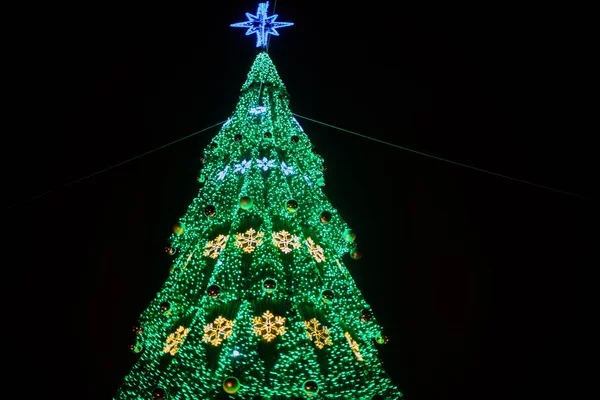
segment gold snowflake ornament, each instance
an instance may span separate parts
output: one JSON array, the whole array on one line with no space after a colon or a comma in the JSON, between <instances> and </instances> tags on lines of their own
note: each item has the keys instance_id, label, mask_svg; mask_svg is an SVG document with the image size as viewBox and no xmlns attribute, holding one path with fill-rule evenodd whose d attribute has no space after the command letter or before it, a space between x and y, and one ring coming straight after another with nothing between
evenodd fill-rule
<instances>
[{"instance_id":1,"label":"gold snowflake ornament","mask_svg":"<svg viewBox=\"0 0 600 400\"><path fill-rule=\"evenodd\" d=\"M206 243L205 248L203 255L214 259L218 258L220 253L225 246L229 236L227 236L220 234L215 239L210 241Z\"/></svg>"},{"instance_id":2,"label":"gold snowflake ornament","mask_svg":"<svg viewBox=\"0 0 600 400\"><path fill-rule=\"evenodd\" d=\"M353 339L349 333L350 332L345 332L344 336L345 336L351 349L356 357L358 361L363 361L363 357L360 353L358 343Z\"/></svg>"},{"instance_id":3,"label":"gold snowflake ornament","mask_svg":"<svg viewBox=\"0 0 600 400\"><path fill-rule=\"evenodd\" d=\"M301 247L300 241L298 236L292 235L288 232L284 230L280 230L282 231L272 233L272 240L275 246L283 252L287 254L291 252L293 248L297 249Z\"/></svg>"},{"instance_id":4,"label":"gold snowflake ornament","mask_svg":"<svg viewBox=\"0 0 600 400\"><path fill-rule=\"evenodd\" d=\"M305 242L308 248L309 252L315 260L317 262L321 262L325 260L324 251L319 245L315 244L315 242L309 237L308 237Z\"/></svg>"},{"instance_id":5,"label":"gold snowflake ornament","mask_svg":"<svg viewBox=\"0 0 600 400\"><path fill-rule=\"evenodd\" d=\"M237 233L235 245L240 248L246 253L251 253L259 246L263 244L264 232L256 232L253 228L249 228L245 233Z\"/></svg>"},{"instance_id":6,"label":"gold snowflake ornament","mask_svg":"<svg viewBox=\"0 0 600 400\"><path fill-rule=\"evenodd\" d=\"M310 340L314 341L315 345L320 349L321 349L326 345L332 346L332 342L330 338L330 333L327 327L323 326L316 318L313 318L309 321L303 321L303 324L306 330L306 332Z\"/></svg>"},{"instance_id":7,"label":"gold snowflake ornament","mask_svg":"<svg viewBox=\"0 0 600 400\"><path fill-rule=\"evenodd\" d=\"M167 338L165 347L163 348L163 352L171 354L173 357L179 349L179 345L181 345L184 341L190 330L180 325L173 334L172 332Z\"/></svg>"},{"instance_id":8,"label":"gold snowflake ornament","mask_svg":"<svg viewBox=\"0 0 600 400\"><path fill-rule=\"evenodd\" d=\"M234 321L225 318L220 316L211 323L207 324L204 328L204 334L202 338L202 341L212 344L213 346L217 346L232 335Z\"/></svg>"},{"instance_id":9,"label":"gold snowflake ornament","mask_svg":"<svg viewBox=\"0 0 600 400\"><path fill-rule=\"evenodd\" d=\"M286 331L285 327L285 323L286 317L276 316L268 310L261 316L253 318L252 322L254 326L253 333L261 337L268 342L274 339L279 335L283 335Z\"/></svg>"}]
</instances>

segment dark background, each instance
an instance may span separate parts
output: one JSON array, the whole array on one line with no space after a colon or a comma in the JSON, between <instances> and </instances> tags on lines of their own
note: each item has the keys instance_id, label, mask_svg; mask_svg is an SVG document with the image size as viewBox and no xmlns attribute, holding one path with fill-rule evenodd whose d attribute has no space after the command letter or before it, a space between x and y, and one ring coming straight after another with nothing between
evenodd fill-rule
<instances>
[{"instance_id":1,"label":"dark background","mask_svg":"<svg viewBox=\"0 0 600 400\"><path fill-rule=\"evenodd\" d=\"M275 3L279 21L296 23L272 38L269 52L291 96L290 107L328 166L325 193L356 233L364 258L346 263L391 340L381 351L385 367L408 400L579 398L595 380L597 343L591 332L596 317L597 209L594 138L598 134L594 53L590 10L531 6L432 5L419 7L396 4L281 0ZM37 6L27 10L7 10L4 55L5 122L4 145L5 256L3 283L4 391L17 393L17 398L110 399L133 363L131 327L168 276L168 260L163 251L172 227L196 194L199 156L219 127L179 140L228 119L256 53L255 38L228 24L245 20L244 12L256 13L257 1L235 1L199 7L155 5L125 8L121 5ZM381 141L506 176L493 175L388 145ZM302 116L379 140L373 140L303 119Z\"/></svg>"}]
</instances>

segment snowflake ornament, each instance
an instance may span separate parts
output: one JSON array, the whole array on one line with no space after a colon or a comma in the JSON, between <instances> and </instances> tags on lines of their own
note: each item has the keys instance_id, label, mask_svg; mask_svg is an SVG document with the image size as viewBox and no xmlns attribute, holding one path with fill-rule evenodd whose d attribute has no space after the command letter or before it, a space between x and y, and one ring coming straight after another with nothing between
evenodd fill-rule
<instances>
[{"instance_id":1,"label":"snowflake ornament","mask_svg":"<svg viewBox=\"0 0 600 400\"><path fill-rule=\"evenodd\" d=\"M214 240L207 242L205 246L205 250L203 251L203 255L214 259L218 258L219 255L223 248L224 248L229 237L227 234L227 236L220 234Z\"/></svg>"},{"instance_id":2,"label":"snowflake ornament","mask_svg":"<svg viewBox=\"0 0 600 400\"><path fill-rule=\"evenodd\" d=\"M220 171L217 176L217 180L220 181L222 181L226 175L229 168L229 166L226 166L224 170Z\"/></svg>"},{"instance_id":3,"label":"snowflake ornament","mask_svg":"<svg viewBox=\"0 0 600 400\"><path fill-rule=\"evenodd\" d=\"M213 346L217 346L232 335L234 321L225 318L220 316L211 323L207 324L204 328L204 334L201 341L212 344Z\"/></svg>"},{"instance_id":4,"label":"snowflake ornament","mask_svg":"<svg viewBox=\"0 0 600 400\"><path fill-rule=\"evenodd\" d=\"M309 237L308 237L305 242L308 248L309 252L316 262L321 262L325 260L324 252L323 248L318 245L316 245L314 241Z\"/></svg>"},{"instance_id":5,"label":"snowflake ornament","mask_svg":"<svg viewBox=\"0 0 600 400\"><path fill-rule=\"evenodd\" d=\"M358 361L364 361L362 356L360 353L358 343L353 339L349 333L350 332L345 332L344 336L345 336L351 349L356 357Z\"/></svg>"},{"instance_id":6,"label":"snowflake ornament","mask_svg":"<svg viewBox=\"0 0 600 400\"><path fill-rule=\"evenodd\" d=\"M266 112L266 107L264 106L258 106L250 109L250 113L254 115L258 115L262 114Z\"/></svg>"},{"instance_id":7,"label":"snowflake ornament","mask_svg":"<svg viewBox=\"0 0 600 400\"><path fill-rule=\"evenodd\" d=\"M286 331L285 327L285 323L286 317L276 316L268 310L261 316L253 318L252 322L254 326L252 332L257 335L261 337L268 342L274 339L279 335L279 336L283 335Z\"/></svg>"},{"instance_id":8,"label":"snowflake ornament","mask_svg":"<svg viewBox=\"0 0 600 400\"><path fill-rule=\"evenodd\" d=\"M294 173L293 167L291 166L286 165L285 161L284 163L283 161L281 164L281 169L284 175L286 176L290 175Z\"/></svg>"},{"instance_id":9,"label":"snowflake ornament","mask_svg":"<svg viewBox=\"0 0 600 400\"><path fill-rule=\"evenodd\" d=\"M280 230L282 231L272 233L272 240L275 246L283 252L287 254L291 252L293 248L297 249L301 247L300 240L298 236L292 235L288 232L284 230Z\"/></svg>"},{"instance_id":10,"label":"snowflake ornament","mask_svg":"<svg viewBox=\"0 0 600 400\"><path fill-rule=\"evenodd\" d=\"M246 160L242 160L241 163L237 164L234 165L234 173L238 172L242 174L243 174L249 169L251 165L251 161Z\"/></svg>"},{"instance_id":11,"label":"snowflake ornament","mask_svg":"<svg viewBox=\"0 0 600 400\"><path fill-rule=\"evenodd\" d=\"M165 346L162 352L171 354L173 357L177 353L179 349L179 345L181 345L184 341L190 330L182 326L179 326L174 333L172 333L167 337Z\"/></svg>"},{"instance_id":12,"label":"snowflake ornament","mask_svg":"<svg viewBox=\"0 0 600 400\"><path fill-rule=\"evenodd\" d=\"M258 159L256 160L258 167L264 171L266 171L270 168L273 168L275 164L275 160L270 160L265 157L261 158L263 159Z\"/></svg>"},{"instance_id":13,"label":"snowflake ornament","mask_svg":"<svg viewBox=\"0 0 600 400\"><path fill-rule=\"evenodd\" d=\"M326 345L332 346L332 342L330 337L330 333L327 327L323 326L316 318L312 318L311 320L302 322L306 330L306 332L310 340L313 341L318 348L321 349Z\"/></svg>"},{"instance_id":14,"label":"snowflake ornament","mask_svg":"<svg viewBox=\"0 0 600 400\"><path fill-rule=\"evenodd\" d=\"M262 245L263 243L264 232L258 231L255 231L252 227L244 233L237 233L235 245L240 248L246 253L252 253L257 247Z\"/></svg>"}]
</instances>

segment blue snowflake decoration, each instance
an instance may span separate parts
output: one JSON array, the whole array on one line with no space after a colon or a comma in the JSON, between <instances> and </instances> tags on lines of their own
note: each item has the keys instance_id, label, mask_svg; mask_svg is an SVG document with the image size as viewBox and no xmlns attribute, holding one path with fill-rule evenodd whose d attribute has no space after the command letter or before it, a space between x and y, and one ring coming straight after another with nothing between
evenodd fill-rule
<instances>
[{"instance_id":1,"label":"blue snowflake decoration","mask_svg":"<svg viewBox=\"0 0 600 400\"><path fill-rule=\"evenodd\" d=\"M284 175L287 176L294 173L293 167L291 166L289 166L283 162L281 164L281 169Z\"/></svg>"},{"instance_id":2,"label":"blue snowflake decoration","mask_svg":"<svg viewBox=\"0 0 600 400\"><path fill-rule=\"evenodd\" d=\"M219 172L217 178L218 181L222 181L224 178L229 168L229 166L226 166L224 170Z\"/></svg>"},{"instance_id":3,"label":"blue snowflake decoration","mask_svg":"<svg viewBox=\"0 0 600 400\"><path fill-rule=\"evenodd\" d=\"M264 106L256 106L258 107L251 108L250 111L251 114L258 115L262 114L266 112L266 107Z\"/></svg>"},{"instance_id":4,"label":"blue snowflake decoration","mask_svg":"<svg viewBox=\"0 0 600 400\"><path fill-rule=\"evenodd\" d=\"M231 24L230 27L248 28L245 35L257 34L256 47L266 48L269 34L270 35L280 36L276 29L293 25L293 23L287 22L276 22L278 15L267 16L267 10L269 3L265 2L260 4L259 2L256 15L245 13L248 21Z\"/></svg>"},{"instance_id":5,"label":"blue snowflake decoration","mask_svg":"<svg viewBox=\"0 0 600 400\"><path fill-rule=\"evenodd\" d=\"M256 160L258 167L264 171L266 171L270 168L273 168L275 165L275 160L270 160L265 157L261 158L263 159L258 159Z\"/></svg>"},{"instance_id":6,"label":"blue snowflake decoration","mask_svg":"<svg viewBox=\"0 0 600 400\"><path fill-rule=\"evenodd\" d=\"M242 162L234 165L234 173L239 172L242 174L243 174L249 169L251 165L251 161L246 160L242 160Z\"/></svg>"}]
</instances>

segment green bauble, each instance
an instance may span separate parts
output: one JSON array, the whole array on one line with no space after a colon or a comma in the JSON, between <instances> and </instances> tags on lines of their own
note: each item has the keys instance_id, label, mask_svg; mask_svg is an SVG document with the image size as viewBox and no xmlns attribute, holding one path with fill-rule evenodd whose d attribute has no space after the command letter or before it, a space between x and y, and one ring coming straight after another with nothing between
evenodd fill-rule
<instances>
[{"instance_id":1,"label":"green bauble","mask_svg":"<svg viewBox=\"0 0 600 400\"><path fill-rule=\"evenodd\" d=\"M226 393L231 394L235 394L240 388L240 383L239 381L236 377L230 376L223 381L223 388Z\"/></svg>"},{"instance_id":2,"label":"green bauble","mask_svg":"<svg viewBox=\"0 0 600 400\"><path fill-rule=\"evenodd\" d=\"M165 301L160 304L160 312L164 313L170 309L170 303Z\"/></svg>"},{"instance_id":3,"label":"green bauble","mask_svg":"<svg viewBox=\"0 0 600 400\"><path fill-rule=\"evenodd\" d=\"M250 197L246 196L244 196L240 198L240 207L244 210L249 210L253 205L253 201Z\"/></svg>"},{"instance_id":4,"label":"green bauble","mask_svg":"<svg viewBox=\"0 0 600 400\"><path fill-rule=\"evenodd\" d=\"M214 299L218 298L221 292L221 290L219 286L217 285L212 285L207 288L207 293L210 297Z\"/></svg>"},{"instance_id":5,"label":"green bauble","mask_svg":"<svg viewBox=\"0 0 600 400\"><path fill-rule=\"evenodd\" d=\"M344 235L343 235L345 240L350 243L354 241L356 237L356 233L351 229L347 229L344 233Z\"/></svg>"},{"instance_id":6,"label":"green bauble","mask_svg":"<svg viewBox=\"0 0 600 400\"><path fill-rule=\"evenodd\" d=\"M167 394L165 390L161 388L156 388L153 392L152 398L155 400L162 400L167 398Z\"/></svg>"},{"instance_id":7,"label":"green bauble","mask_svg":"<svg viewBox=\"0 0 600 400\"><path fill-rule=\"evenodd\" d=\"M185 230L185 226L183 222L179 221L180 222L175 223L173 227L173 232L178 235L179 235L183 234Z\"/></svg>"},{"instance_id":8,"label":"green bauble","mask_svg":"<svg viewBox=\"0 0 600 400\"><path fill-rule=\"evenodd\" d=\"M272 293L275 289L277 285L276 281L274 279L268 278L270 279L266 279L263 283L263 287L264 291L268 293L268 294Z\"/></svg>"},{"instance_id":9,"label":"green bauble","mask_svg":"<svg viewBox=\"0 0 600 400\"><path fill-rule=\"evenodd\" d=\"M323 301L327 304L329 304L333 301L334 297L334 294L332 290L327 289L322 292L322 297Z\"/></svg>"},{"instance_id":10,"label":"green bauble","mask_svg":"<svg viewBox=\"0 0 600 400\"><path fill-rule=\"evenodd\" d=\"M286 207L287 211L292 213L297 211L298 207L298 202L295 200L292 199L287 201Z\"/></svg>"},{"instance_id":11,"label":"green bauble","mask_svg":"<svg viewBox=\"0 0 600 400\"><path fill-rule=\"evenodd\" d=\"M331 213L327 211L323 211L320 215L320 219L321 223L326 224L330 222L332 218L332 214Z\"/></svg>"},{"instance_id":12,"label":"green bauble","mask_svg":"<svg viewBox=\"0 0 600 400\"><path fill-rule=\"evenodd\" d=\"M381 335L377 337L376 342L379 344L387 344L389 341L389 337L386 335Z\"/></svg>"},{"instance_id":13,"label":"green bauble","mask_svg":"<svg viewBox=\"0 0 600 400\"><path fill-rule=\"evenodd\" d=\"M205 215L206 215L210 217L214 217L216 214L216 207L213 205L207 205L204 210Z\"/></svg>"},{"instance_id":14,"label":"green bauble","mask_svg":"<svg viewBox=\"0 0 600 400\"><path fill-rule=\"evenodd\" d=\"M318 385L315 381L309 380L304 383L304 391L307 396L310 396L315 395L318 393L319 389L318 390Z\"/></svg>"},{"instance_id":15,"label":"green bauble","mask_svg":"<svg viewBox=\"0 0 600 400\"><path fill-rule=\"evenodd\" d=\"M356 248L350 252L351 258L358 260L362 258L362 252Z\"/></svg>"},{"instance_id":16,"label":"green bauble","mask_svg":"<svg viewBox=\"0 0 600 400\"><path fill-rule=\"evenodd\" d=\"M141 353L143 349L143 344L136 342L136 343L130 346L131 351L137 354Z\"/></svg>"}]
</instances>

